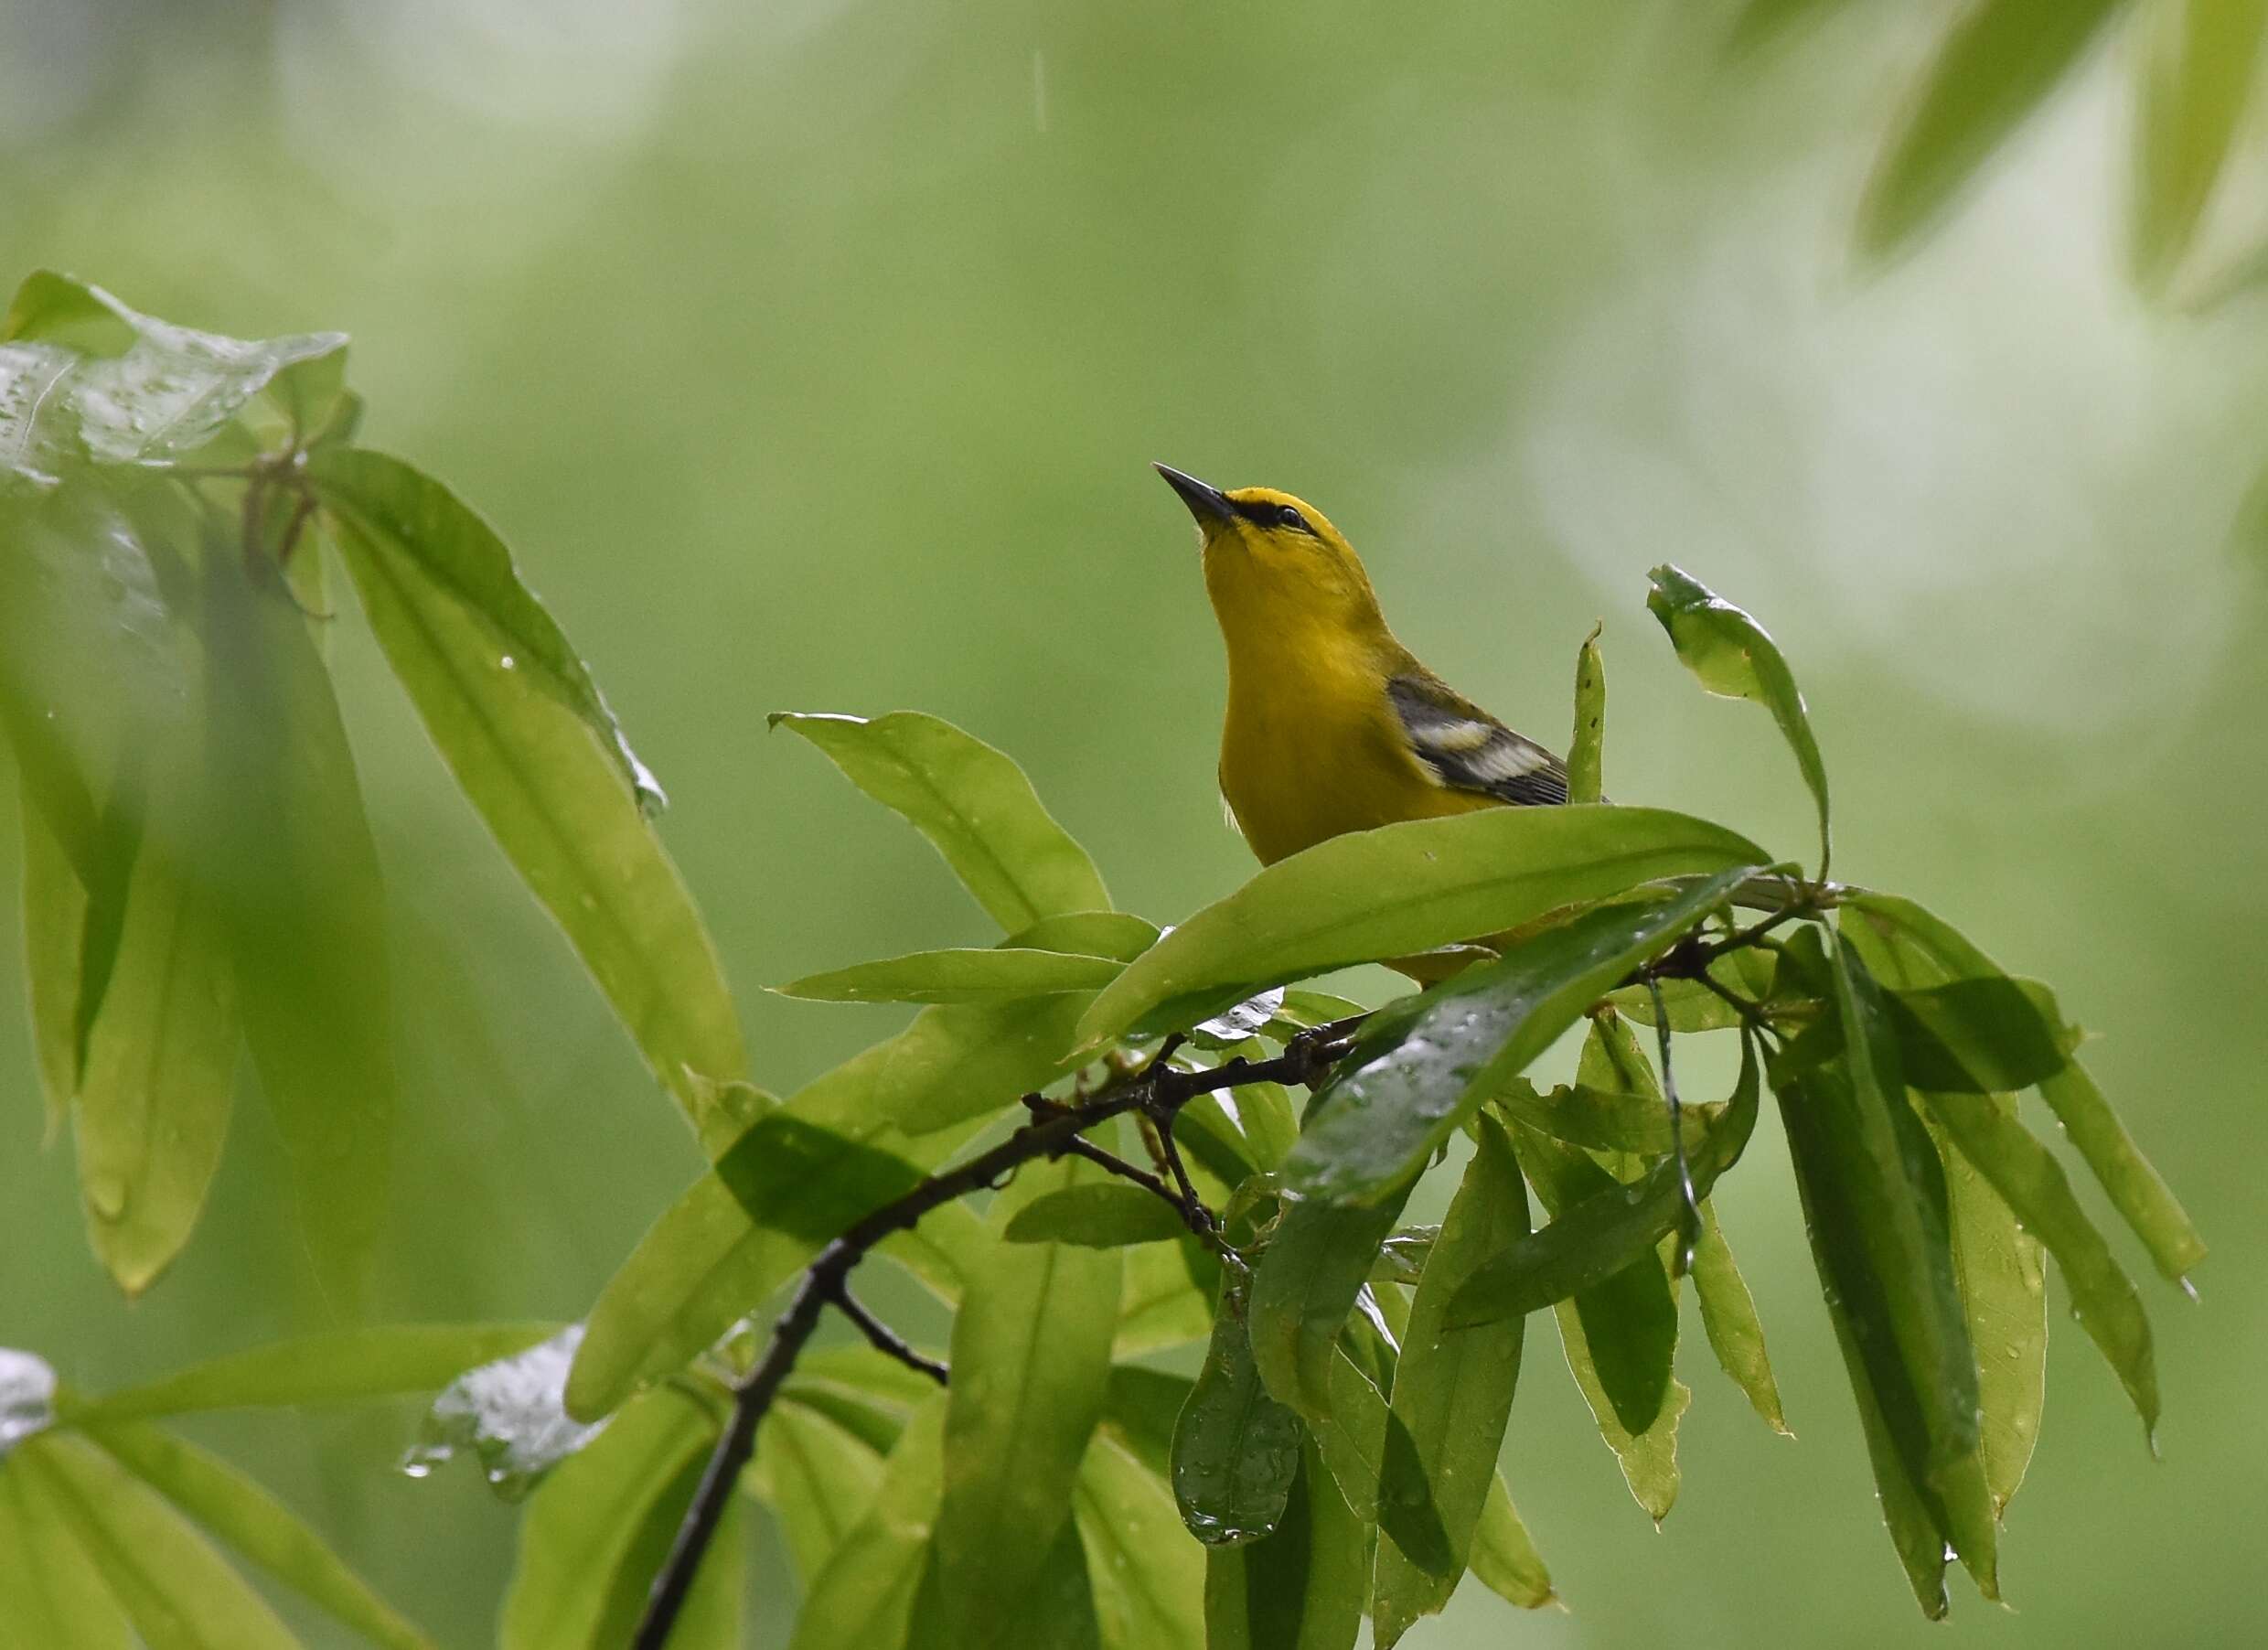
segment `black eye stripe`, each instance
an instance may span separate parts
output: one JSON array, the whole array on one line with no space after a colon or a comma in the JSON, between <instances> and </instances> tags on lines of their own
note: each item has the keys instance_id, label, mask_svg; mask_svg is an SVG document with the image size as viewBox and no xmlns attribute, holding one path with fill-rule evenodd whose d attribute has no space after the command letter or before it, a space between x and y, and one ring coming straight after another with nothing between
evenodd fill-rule
<instances>
[{"instance_id":1,"label":"black eye stripe","mask_svg":"<svg viewBox=\"0 0 2268 1650\"><path fill-rule=\"evenodd\" d=\"M1258 525L1268 527L1286 527L1312 535L1313 530L1295 506L1262 499L1244 501L1231 500L1232 509L1240 516Z\"/></svg>"}]
</instances>

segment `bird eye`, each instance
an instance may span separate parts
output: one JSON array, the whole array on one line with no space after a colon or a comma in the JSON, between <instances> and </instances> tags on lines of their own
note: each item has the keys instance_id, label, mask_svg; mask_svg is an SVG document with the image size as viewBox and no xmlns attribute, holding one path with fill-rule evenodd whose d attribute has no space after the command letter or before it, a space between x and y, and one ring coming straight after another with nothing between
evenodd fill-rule
<instances>
[{"instance_id":1,"label":"bird eye","mask_svg":"<svg viewBox=\"0 0 2268 1650\"><path fill-rule=\"evenodd\" d=\"M1301 531L1311 531L1299 509L1289 505L1278 507L1277 517L1278 524Z\"/></svg>"}]
</instances>

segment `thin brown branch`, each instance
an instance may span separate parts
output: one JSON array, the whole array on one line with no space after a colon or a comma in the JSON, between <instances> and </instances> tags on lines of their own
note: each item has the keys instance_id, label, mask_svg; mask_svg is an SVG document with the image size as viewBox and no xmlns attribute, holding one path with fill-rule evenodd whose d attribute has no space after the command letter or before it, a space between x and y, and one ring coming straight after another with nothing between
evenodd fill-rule
<instances>
[{"instance_id":1,"label":"thin brown branch","mask_svg":"<svg viewBox=\"0 0 2268 1650\"><path fill-rule=\"evenodd\" d=\"M839 1280L831 1302L877 1350L942 1385L948 1384L949 1366L919 1352L855 1297L845 1280Z\"/></svg>"}]
</instances>

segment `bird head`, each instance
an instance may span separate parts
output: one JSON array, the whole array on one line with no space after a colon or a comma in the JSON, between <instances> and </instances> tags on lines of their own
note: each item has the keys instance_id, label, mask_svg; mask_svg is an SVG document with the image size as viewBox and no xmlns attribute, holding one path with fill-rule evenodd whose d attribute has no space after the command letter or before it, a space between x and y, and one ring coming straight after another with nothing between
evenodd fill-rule
<instances>
[{"instance_id":1,"label":"bird head","mask_svg":"<svg viewBox=\"0 0 2268 1650\"><path fill-rule=\"evenodd\" d=\"M1289 493L1265 487L1224 491L1161 463L1154 466L1182 500L1198 525L1208 591L1225 627L1233 628L1232 616L1268 614L1280 622L1304 616L1348 628L1365 628L1379 618L1375 595L1362 564L1350 544L1322 514Z\"/></svg>"}]
</instances>

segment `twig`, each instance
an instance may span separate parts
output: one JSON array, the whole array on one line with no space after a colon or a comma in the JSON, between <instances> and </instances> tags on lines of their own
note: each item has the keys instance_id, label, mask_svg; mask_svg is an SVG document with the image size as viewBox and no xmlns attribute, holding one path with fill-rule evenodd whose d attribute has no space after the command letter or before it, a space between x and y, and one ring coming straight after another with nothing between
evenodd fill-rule
<instances>
[{"instance_id":1,"label":"twig","mask_svg":"<svg viewBox=\"0 0 2268 1650\"><path fill-rule=\"evenodd\" d=\"M942 1385L949 1383L949 1366L919 1352L861 1302L850 1291L846 1279L839 1281L831 1302L856 1326L877 1350Z\"/></svg>"},{"instance_id":2,"label":"twig","mask_svg":"<svg viewBox=\"0 0 2268 1650\"><path fill-rule=\"evenodd\" d=\"M1696 1192L1691 1176L1682 1126L1682 1106L1672 1066L1672 1031L1658 980L1649 973L1646 982L1653 1008L1661 1066L1661 1076L1669 1114L1674 1155L1683 1200L1677 1273L1680 1277L1690 1271L1702 1224Z\"/></svg>"},{"instance_id":3,"label":"twig","mask_svg":"<svg viewBox=\"0 0 2268 1650\"><path fill-rule=\"evenodd\" d=\"M1069 1143L1100 1122L1133 1110L1170 1118L1181 1106L1201 1095L1258 1080L1309 1084L1347 1051L1339 1036L1319 1040L1303 1032L1275 1059L1255 1062L1240 1059L1209 1070L1180 1072L1153 1058L1139 1074L1079 1104L1041 1111L1000 1144L949 1170L932 1174L903 1196L863 1216L825 1247L808 1267L760 1359L735 1387L733 1409L651 1591L630 1650L663 1650L754 1445L756 1430L819 1323L825 1304L846 1298L848 1276L876 1245L947 1203L996 1184L1024 1163L1078 1149Z\"/></svg>"}]
</instances>

